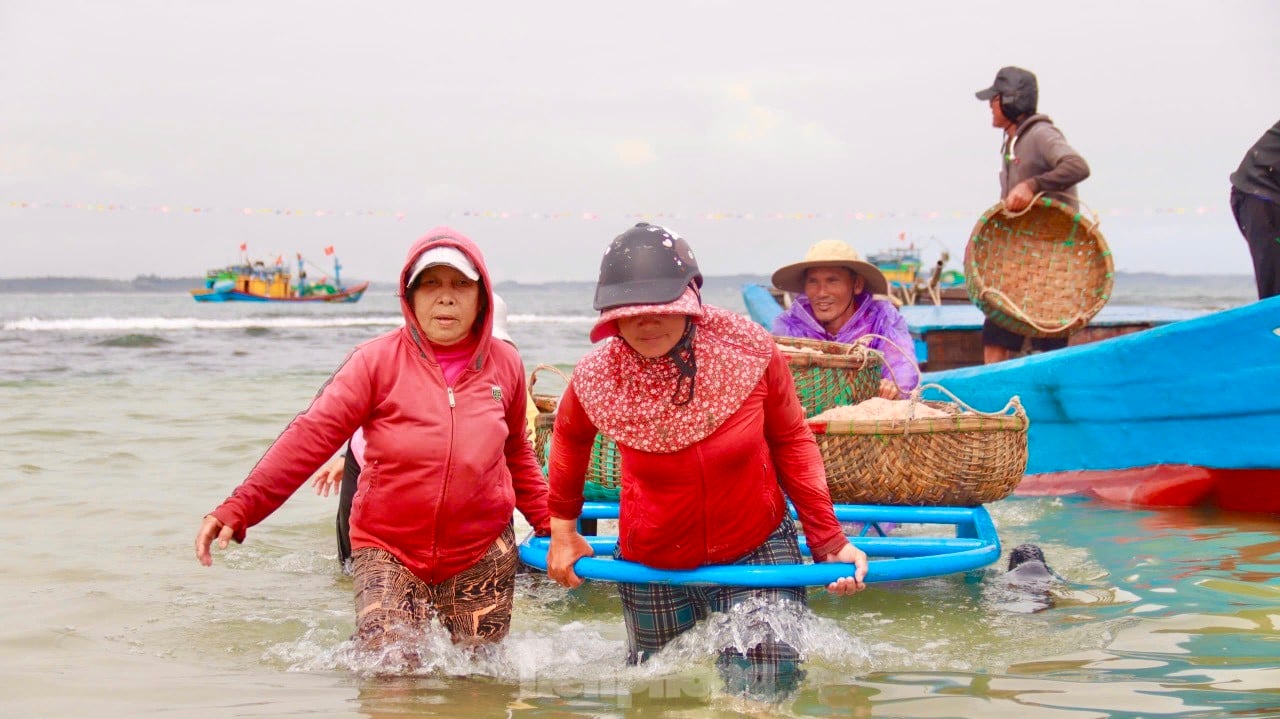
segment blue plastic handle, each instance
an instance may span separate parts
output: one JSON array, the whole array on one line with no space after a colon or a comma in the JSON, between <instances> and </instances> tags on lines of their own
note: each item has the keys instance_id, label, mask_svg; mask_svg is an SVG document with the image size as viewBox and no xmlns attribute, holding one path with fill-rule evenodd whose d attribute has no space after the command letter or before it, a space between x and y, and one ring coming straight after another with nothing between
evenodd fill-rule
<instances>
[{"instance_id":1,"label":"blue plastic handle","mask_svg":"<svg viewBox=\"0 0 1280 719\"><path fill-rule=\"evenodd\" d=\"M999 558L1001 549L993 522L984 507L911 507L856 505L835 505L837 518L843 521L948 524L955 526L956 537L851 537L850 541L871 557L865 581L876 582L908 580L967 571L991 564ZM653 583L757 587L822 586L854 573L854 565L842 563L809 563L794 565L708 565L689 570L660 569L611 557L617 542L617 537L587 537L596 557L579 558L574 568L580 578L628 583ZM530 536L519 548L520 557L527 564L545 571L550 538ZM581 517L585 519L608 519L618 517L617 503L590 502L585 504Z\"/></svg>"}]
</instances>

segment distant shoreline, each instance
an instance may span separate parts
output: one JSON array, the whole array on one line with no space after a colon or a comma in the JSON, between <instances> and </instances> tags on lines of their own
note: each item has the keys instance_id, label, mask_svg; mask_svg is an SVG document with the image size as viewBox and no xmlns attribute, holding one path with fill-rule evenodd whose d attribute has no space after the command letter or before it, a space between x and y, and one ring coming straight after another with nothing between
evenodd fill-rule
<instances>
[{"instance_id":1,"label":"distant shoreline","mask_svg":"<svg viewBox=\"0 0 1280 719\"><path fill-rule=\"evenodd\" d=\"M126 293L155 293L184 292L203 286L204 277L161 277L153 275L141 275L130 280L84 277L34 277L0 278L0 293L101 293L105 292ZM1209 283L1244 283L1248 288L1253 286L1253 276L1246 274L1200 274L1182 275L1142 272L1116 272L1117 284L1145 283L1152 282L1175 286ZM591 281L563 281L531 282L503 281L496 284L496 289L522 287L572 288L593 286ZM746 283L769 283L766 275L707 276L705 284L711 287L722 286L739 286ZM392 282L372 282L370 288L373 292L394 292L396 288Z\"/></svg>"},{"instance_id":2,"label":"distant shoreline","mask_svg":"<svg viewBox=\"0 0 1280 719\"><path fill-rule=\"evenodd\" d=\"M36 277L0 278L0 293L148 293L186 292L204 285L205 277L162 277L151 275L141 275L131 280L85 277ZM594 287L593 281L561 281L533 282L503 281L496 284L495 289L527 287L566 288ZM731 275L706 278L706 284L711 286L728 285L737 286L750 282L768 282L768 278L761 275ZM397 289L393 282L371 282L370 291L393 293Z\"/></svg>"}]
</instances>

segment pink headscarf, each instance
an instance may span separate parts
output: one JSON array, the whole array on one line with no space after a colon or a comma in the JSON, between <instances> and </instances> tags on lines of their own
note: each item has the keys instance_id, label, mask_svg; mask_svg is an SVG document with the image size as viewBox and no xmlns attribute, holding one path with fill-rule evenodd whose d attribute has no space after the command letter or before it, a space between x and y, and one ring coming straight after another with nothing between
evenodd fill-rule
<instances>
[{"instance_id":1,"label":"pink headscarf","mask_svg":"<svg viewBox=\"0 0 1280 719\"><path fill-rule=\"evenodd\" d=\"M718 307L698 305L702 312L696 321L692 346L697 368L692 400L680 405L672 401L681 375L670 356L648 358L635 351L620 336L591 351L575 368L572 378L573 388L589 418L603 434L628 447L647 452L666 453L678 451L707 437L735 413L761 380L774 350L773 339L766 329L739 315ZM607 316L626 307L604 312L592 333L603 331L602 337L616 334L616 317ZM647 306L647 311L635 314L690 314L652 309L684 303L689 293L667 305Z\"/></svg>"}]
</instances>

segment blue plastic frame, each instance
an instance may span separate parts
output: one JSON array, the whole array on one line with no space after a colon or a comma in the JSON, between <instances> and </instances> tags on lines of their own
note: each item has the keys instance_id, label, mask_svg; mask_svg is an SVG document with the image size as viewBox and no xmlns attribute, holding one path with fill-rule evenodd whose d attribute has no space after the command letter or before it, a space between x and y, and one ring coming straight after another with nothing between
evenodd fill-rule
<instances>
[{"instance_id":1,"label":"blue plastic frame","mask_svg":"<svg viewBox=\"0 0 1280 719\"><path fill-rule=\"evenodd\" d=\"M870 560L865 582L899 581L951 574L984 567L998 560L1001 550L995 527L985 507L918 507L866 505L835 505L836 516L840 521L942 524L955 526L955 537L851 536L850 541L869 555ZM631 583L653 583L757 587L822 586L853 573L853 565L842 563L809 563L798 565L709 565L690 570L665 570L623 560L611 559L618 537L586 536L596 556L579 559L574 571L584 579ZM531 536L519 546L520 559L527 564L545 572L550 538ZM586 502L580 519L617 519L618 503ZM802 537L801 552L809 554Z\"/></svg>"}]
</instances>

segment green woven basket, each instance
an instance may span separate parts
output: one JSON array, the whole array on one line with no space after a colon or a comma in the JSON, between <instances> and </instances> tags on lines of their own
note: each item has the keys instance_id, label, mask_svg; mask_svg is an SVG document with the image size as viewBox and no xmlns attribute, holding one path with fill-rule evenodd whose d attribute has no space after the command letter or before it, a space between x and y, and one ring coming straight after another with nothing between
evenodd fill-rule
<instances>
[{"instance_id":1,"label":"green woven basket","mask_svg":"<svg viewBox=\"0 0 1280 719\"><path fill-rule=\"evenodd\" d=\"M830 341L775 336L774 340L782 350L792 374L798 397L808 419L836 406L856 404L877 395L881 378L881 364L883 360L880 354L859 344L847 344Z\"/></svg>"},{"instance_id":2,"label":"green woven basket","mask_svg":"<svg viewBox=\"0 0 1280 719\"><path fill-rule=\"evenodd\" d=\"M620 456L616 441L597 433L588 464L587 477L584 489L584 495L587 500L608 501L619 501L620 495L622 472Z\"/></svg>"},{"instance_id":3,"label":"green woven basket","mask_svg":"<svg viewBox=\"0 0 1280 719\"><path fill-rule=\"evenodd\" d=\"M584 495L586 499L598 501L619 501L622 478L620 456L616 442L597 433L589 458ZM556 414L552 413L540 413L535 420L535 452L545 471L549 459L550 447Z\"/></svg>"}]
</instances>

